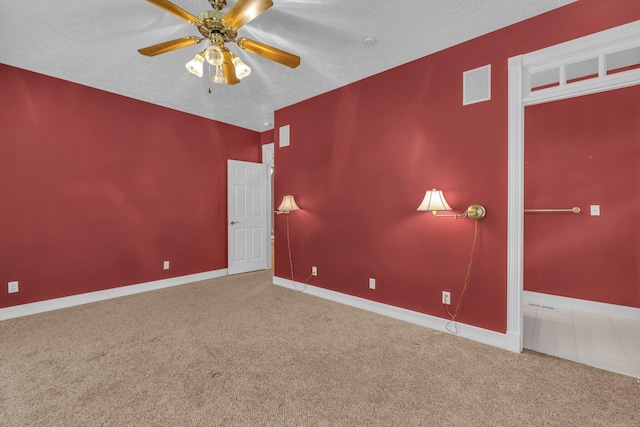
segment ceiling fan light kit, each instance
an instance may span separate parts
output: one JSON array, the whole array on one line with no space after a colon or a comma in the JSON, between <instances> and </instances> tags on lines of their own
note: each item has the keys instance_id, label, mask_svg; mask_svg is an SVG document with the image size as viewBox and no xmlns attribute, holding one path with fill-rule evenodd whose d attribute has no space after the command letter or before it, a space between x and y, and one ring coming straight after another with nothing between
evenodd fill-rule
<instances>
[{"instance_id":1,"label":"ceiling fan light kit","mask_svg":"<svg viewBox=\"0 0 640 427\"><path fill-rule=\"evenodd\" d=\"M224 59L222 49L217 45L213 44L202 52L198 52L204 54L204 57L209 64L216 66L222 66Z\"/></svg>"},{"instance_id":2,"label":"ceiling fan light kit","mask_svg":"<svg viewBox=\"0 0 640 427\"><path fill-rule=\"evenodd\" d=\"M234 6L224 15L221 11L226 5L226 0L208 0L214 10L203 12L197 17L184 10L167 0L145 0L158 7L196 26L203 37L189 36L140 49L139 53L146 56L154 56L196 44L206 40L210 40L210 46L199 52L185 66L189 72L199 77L203 77L205 61L216 69L212 79L214 83L231 85L239 83L241 79L249 75L252 71L238 56L234 54L226 47L224 43L235 43L240 48L248 52L293 68L297 67L300 63L300 57L254 40L243 38L237 38L237 31L245 24L255 18L273 5L273 0L238 0Z\"/></svg>"}]
</instances>

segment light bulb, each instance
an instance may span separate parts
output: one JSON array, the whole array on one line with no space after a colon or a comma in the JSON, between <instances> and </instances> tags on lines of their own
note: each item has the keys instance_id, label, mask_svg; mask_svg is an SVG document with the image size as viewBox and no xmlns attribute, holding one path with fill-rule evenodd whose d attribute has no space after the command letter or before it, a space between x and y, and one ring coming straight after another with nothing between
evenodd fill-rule
<instances>
[{"instance_id":1,"label":"light bulb","mask_svg":"<svg viewBox=\"0 0 640 427\"><path fill-rule=\"evenodd\" d=\"M205 57L208 63L215 66L221 66L224 60L222 52L219 46L213 44L205 50Z\"/></svg>"},{"instance_id":2,"label":"light bulb","mask_svg":"<svg viewBox=\"0 0 640 427\"><path fill-rule=\"evenodd\" d=\"M205 58L202 52L198 52L192 60L188 62L185 66L189 72L199 77L203 77L203 65Z\"/></svg>"},{"instance_id":3,"label":"light bulb","mask_svg":"<svg viewBox=\"0 0 640 427\"><path fill-rule=\"evenodd\" d=\"M232 57L232 62L235 68L235 72L238 79L241 79L247 76L251 73L251 71L250 67L245 64L237 55L233 54Z\"/></svg>"},{"instance_id":4,"label":"light bulb","mask_svg":"<svg viewBox=\"0 0 640 427\"><path fill-rule=\"evenodd\" d=\"M226 81L224 73L222 66L216 66L216 72L214 76L212 78L212 82L217 83L226 84Z\"/></svg>"}]
</instances>

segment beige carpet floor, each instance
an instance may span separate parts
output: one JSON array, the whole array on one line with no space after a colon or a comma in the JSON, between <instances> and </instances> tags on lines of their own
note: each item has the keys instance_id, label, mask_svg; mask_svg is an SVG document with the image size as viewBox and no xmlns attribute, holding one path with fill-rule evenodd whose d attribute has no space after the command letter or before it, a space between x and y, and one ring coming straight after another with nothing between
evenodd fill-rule
<instances>
[{"instance_id":1,"label":"beige carpet floor","mask_svg":"<svg viewBox=\"0 0 640 427\"><path fill-rule=\"evenodd\" d=\"M516 354L272 285L270 271L221 278L0 322L0 425L5 426L634 426L640 425L640 383L635 379L531 352Z\"/></svg>"}]
</instances>

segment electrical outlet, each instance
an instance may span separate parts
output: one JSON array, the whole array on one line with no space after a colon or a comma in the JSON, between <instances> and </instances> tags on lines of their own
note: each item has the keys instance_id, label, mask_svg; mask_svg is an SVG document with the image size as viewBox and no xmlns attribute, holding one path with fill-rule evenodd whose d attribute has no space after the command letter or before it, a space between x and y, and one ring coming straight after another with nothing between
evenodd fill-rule
<instances>
[{"instance_id":1,"label":"electrical outlet","mask_svg":"<svg viewBox=\"0 0 640 427\"><path fill-rule=\"evenodd\" d=\"M317 276L318 274L317 268L316 266L312 266L312 270L311 272L312 276Z\"/></svg>"},{"instance_id":2,"label":"electrical outlet","mask_svg":"<svg viewBox=\"0 0 640 427\"><path fill-rule=\"evenodd\" d=\"M376 280L373 278L369 278L369 289L375 289L376 287Z\"/></svg>"},{"instance_id":3,"label":"electrical outlet","mask_svg":"<svg viewBox=\"0 0 640 427\"><path fill-rule=\"evenodd\" d=\"M19 282L17 281L10 281L12 282L8 282L8 293L15 293L19 291Z\"/></svg>"},{"instance_id":4,"label":"electrical outlet","mask_svg":"<svg viewBox=\"0 0 640 427\"><path fill-rule=\"evenodd\" d=\"M168 270L170 267L170 262L168 261L164 261L163 266L164 270Z\"/></svg>"},{"instance_id":5,"label":"electrical outlet","mask_svg":"<svg viewBox=\"0 0 640 427\"><path fill-rule=\"evenodd\" d=\"M442 291L442 304L449 305L451 305L451 296L450 292L446 291Z\"/></svg>"}]
</instances>

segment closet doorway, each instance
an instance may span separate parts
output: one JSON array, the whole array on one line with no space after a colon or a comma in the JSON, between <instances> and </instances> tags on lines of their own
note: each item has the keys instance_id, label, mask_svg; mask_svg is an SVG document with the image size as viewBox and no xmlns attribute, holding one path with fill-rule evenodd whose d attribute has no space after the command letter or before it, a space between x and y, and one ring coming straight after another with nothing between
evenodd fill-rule
<instances>
[{"instance_id":1,"label":"closet doorway","mask_svg":"<svg viewBox=\"0 0 640 427\"><path fill-rule=\"evenodd\" d=\"M523 309L524 316L523 343L524 348L634 377L640 377L640 321L622 317L618 307L639 306L640 271L637 264L640 259L640 224L633 213L640 212L640 95L640 85L526 107L525 112L524 220ZM612 309L609 313L597 309L600 305Z\"/></svg>"},{"instance_id":2,"label":"closet doorway","mask_svg":"<svg viewBox=\"0 0 640 427\"><path fill-rule=\"evenodd\" d=\"M510 351L521 352L523 347L524 326L523 322L524 268L525 194L524 190L525 162L525 107L582 97L609 91L623 90L640 84L640 20L631 23L554 46L509 59L509 129L508 214L508 300L506 346ZM598 302L586 301L586 307L591 308L606 309L614 305L616 314L621 314L629 318L640 317L637 302L631 303L628 307ZM552 208L573 208L568 200L569 205L556 206ZM590 214L591 204L582 208ZM546 208L541 206L528 208Z\"/></svg>"}]
</instances>

